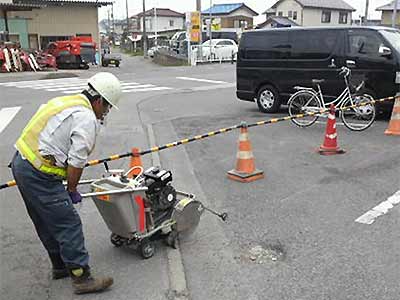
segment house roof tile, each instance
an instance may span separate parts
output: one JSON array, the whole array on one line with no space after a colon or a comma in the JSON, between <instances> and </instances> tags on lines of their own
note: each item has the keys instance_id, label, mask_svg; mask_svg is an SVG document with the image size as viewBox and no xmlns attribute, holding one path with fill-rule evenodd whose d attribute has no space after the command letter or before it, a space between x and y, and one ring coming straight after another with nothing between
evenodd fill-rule
<instances>
[{"instance_id":1,"label":"house roof tile","mask_svg":"<svg viewBox=\"0 0 400 300\"><path fill-rule=\"evenodd\" d=\"M173 10L166 8L156 8L156 14L157 16L174 17L185 17L185 14L177 12ZM145 13L146 16L154 16L154 8L147 10ZM137 17L141 17L143 16L143 12L140 13L135 15Z\"/></svg>"},{"instance_id":2,"label":"house roof tile","mask_svg":"<svg viewBox=\"0 0 400 300\"><path fill-rule=\"evenodd\" d=\"M231 13L241 8L245 8L249 10L255 17L259 14L253 10L243 3L231 3L229 4L215 4L211 7L207 9L202 11L202 14L206 15L212 13L210 14L219 15L226 15Z\"/></svg>"},{"instance_id":3,"label":"house roof tile","mask_svg":"<svg viewBox=\"0 0 400 300\"><path fill-rule=\"evenodd\" d=\"M377 8L376 7L376 11L393 11L394 9L394 1L391 2L391 3L381 6ZM397 9L400 10L400 4L399 2Z\"/></svg>"}]
</instances>

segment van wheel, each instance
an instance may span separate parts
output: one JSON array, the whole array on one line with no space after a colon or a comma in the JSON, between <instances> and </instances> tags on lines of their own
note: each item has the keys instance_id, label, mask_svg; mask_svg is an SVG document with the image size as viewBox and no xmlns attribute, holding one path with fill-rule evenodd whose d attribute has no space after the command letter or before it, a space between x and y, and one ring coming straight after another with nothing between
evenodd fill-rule
<instances>
[{"instance_id":1,"label":"van wheel","mask_svg":"<svg viewBox=\"0 0 400 300\"><path fill-rule=\"evenodd\" d=\"M275 88L270 85L265 85L260 88L257 95L257 104L260 111L264 113L272 113L277 112L280 107L280 103L279 96Z\"/></svg>"}]
</instances>

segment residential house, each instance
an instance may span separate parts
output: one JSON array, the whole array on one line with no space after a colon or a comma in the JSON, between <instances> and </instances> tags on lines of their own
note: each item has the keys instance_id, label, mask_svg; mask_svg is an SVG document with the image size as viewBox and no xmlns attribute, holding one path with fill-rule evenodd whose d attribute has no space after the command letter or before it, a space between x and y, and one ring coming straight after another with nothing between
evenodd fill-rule
<instances>
[{"instance_id":1,"label":"residential house","mask_svg":"<svg viewBox=\"0 0 400 300\"><path fill-rule=\"evenodd\" d=\"M395 2L393 0L392 2L383 6L377 8L376 11L380 11L382 12L381 19L381 24L385 26L392 26L392 18L394 10L394 6ZM396 17L396 19L395 23L396 27L400 27L400 1L398 1Z\"/></svg>"},{"instance_id":2,"label":"residential house","mask_svg":"<svg viewBox=\"0 0 400 300\"><path fill-rule=\"evenodd\" d=\"M150 33L159 33L172 32L184 29L185 23L185 14L177 12L173 10L166 8L153 8L145 11L146 25L146 31ZM134 16L138 21L138 31L143 31L143 12Z\"/></svg>"},{"instance_id":3,"label":"residential house","mask_svg":"<svg viewBox=\"0 0 400 300\"><path fill-rule=\"evenodd\" d=\"M257 25L256 28L257 29L273 28L288 27L298 26L298 24L286 17L276 16L270 16L266 21L262 23Z\"/></svg>"},{"instance_id":4,"label":"residential house","mask_svg":"<svg viewBox=\"0 0 400 300\"><path fill-rule=\"evenodd\" d=\"M274 9L276 16L286 17L301 26L318 26L341 25L350 25L352 21L351 15L355 9L343 0L279 0L270 8L264 12L267 16L271 14Z\"/></svg>"},{"instance_id":5,"label":"residential house","mask_svg":"<svg viewBox=\"0 0 400 300\"><path fill-rule=\"evenodd\" d=\"M10 27L10 34L16 35L23 48L31 48L42 49L46 47L49 42L58 40L67 39L76 36L91 36L98 45L100 41L98 23L98 8L105 5L111 5L112 1L92 0L13 0L14 5L32 5L37 7L29 11L24 10L18 11L8 11L7 18L10 24L18 21L20 25L14 33ZM2 23L0 21L0 32L2 29Z\"/></svg>"},{"instance_id":6,"label":"residential house","mask_svg":"<svg viewBox=\"0 0 400 300\"><path fill-rule=\"evenodd\" d=\"M212 24L218 24L218 29L225 29L229 28L240 29L253 28L253 18L259 14L253 10L243 3L233 3L231 4L216 4L206 10L202 11L202 16L204 23L208 23L211 17Z\"/></svg>"}]
</instances>

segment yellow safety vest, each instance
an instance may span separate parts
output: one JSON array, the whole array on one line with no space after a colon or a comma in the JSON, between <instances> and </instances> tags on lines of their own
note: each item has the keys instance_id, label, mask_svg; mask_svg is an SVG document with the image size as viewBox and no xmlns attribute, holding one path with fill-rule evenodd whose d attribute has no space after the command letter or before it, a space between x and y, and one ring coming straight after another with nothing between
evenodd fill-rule
<instances>
[{"instance_id":1,"label":"yellow safety vest","mask_svg":"<svg viewBox=\"0 0 400 300\"><path fill-rule=\"evenodd\" d=\"M47 104L37 111L24 129L16 144L18 151L38 170L44 173L57 175L65 178L67 175L67 168L54 166L50 161L43 158L39 152L39 138L40 134L44 129L51 118L57 114L68 108L76 106L83 106L92 110L92 107L87 98L79 94L77 95L54 98L47 103Z\"/></svg>"}]
</instances>

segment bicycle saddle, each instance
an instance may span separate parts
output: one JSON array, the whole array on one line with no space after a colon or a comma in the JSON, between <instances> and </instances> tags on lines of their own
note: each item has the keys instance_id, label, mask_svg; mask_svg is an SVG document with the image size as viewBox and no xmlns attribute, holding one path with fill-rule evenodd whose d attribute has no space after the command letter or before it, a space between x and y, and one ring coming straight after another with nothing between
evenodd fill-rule
<instances>
[{"instance_id":1,"label":"bicycle saddle","mask_svg":"<svg viewBox=\"0 0 400 300\"><path fill-rule=\"evenodd\" d=\"M312 79L312 83L315 84L319 84L324 82L326 80L322 79Z\"/></svg>"}]
</instances>

